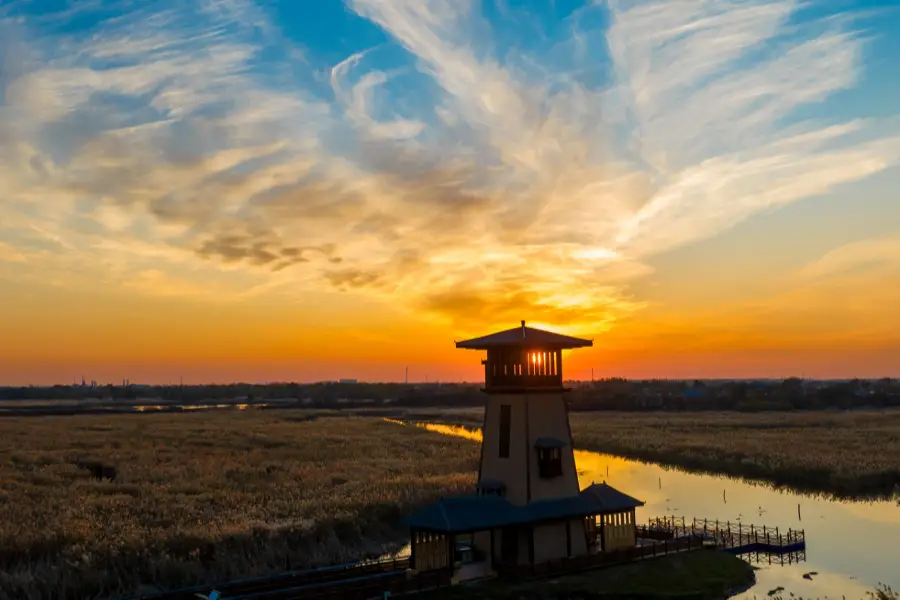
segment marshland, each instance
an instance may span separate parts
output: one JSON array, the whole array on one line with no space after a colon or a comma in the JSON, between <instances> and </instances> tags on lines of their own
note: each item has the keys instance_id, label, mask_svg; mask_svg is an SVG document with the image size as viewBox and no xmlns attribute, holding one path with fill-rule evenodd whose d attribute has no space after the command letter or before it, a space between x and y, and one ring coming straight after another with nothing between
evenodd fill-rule
<instances>
[{"instance_id":1,"label":"marshland","mask_svg":"<svg viewBox=\"0 0 900 600\"><path fill-rule=\"evenodd\" d=\"M437 497L467 492L475 483L479 446L471 440L385 420L477 425L482 415L478 409L365 411L249 410L182 413L1 418L0 428L0 503L5 517L0 523L0 598L101 598L272 573L394 553L405 545L407 533L398 521L402 514ZM875 528L900 532L889 502L847 504L782 493L790 490L859 499L886 497L900 469L900 411L790 413L572 413L575 447L608 454L576 453L585 480L607 477L641 493L648 504L643 517L667 513L727 518L744 505L767 505L770 513L744 518L820 530L812 538L812 561L816 560L816 540L834 534L850 548ZM744 483L645 467L618 456L708 473L747 477L767 485L750 487ZM869 588L882 580L881 556L873 556ZM854 536L843 533L849 513L855 513ZM805 521L795 523L798 502L803 502ZM782 486L782 492L769 490L770 483ZM728 504L720 497L728 487Z\"/></svg>"},{"instance_id":2,"label":"marshland","mask_svg":"<svg viewBox=\"0 0 900 600\"><path fill-rule=\"evenodd\" d=\"M413 428L402 428L379 419L327 418L291 411L277 412L247 411L242 412L171 415L136 415L0 419L0 585L0 598L90 598L149 591L148 583L164 588L264 574L374 556L400 548L407 535L397 522L403 512L436 496L460 493L474 485L478 447L469 442ZM100 479L74 464L73 457L84 457L116 467L116 480Z\"/></svg>"}]
</instances>

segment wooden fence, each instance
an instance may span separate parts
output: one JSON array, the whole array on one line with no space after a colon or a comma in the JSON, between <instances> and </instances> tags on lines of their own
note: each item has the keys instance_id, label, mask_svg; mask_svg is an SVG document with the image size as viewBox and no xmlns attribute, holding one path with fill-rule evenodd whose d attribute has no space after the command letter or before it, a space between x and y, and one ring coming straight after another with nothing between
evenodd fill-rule
<instances>
[{"instance_id":1,"label":"wooden fence","mask_svg":"<svg viewBox=\"0 0 900 600\"><path fill-rule=\"evenodd\" d=\"M212 590L218 590L224 599L258 597L262 594L278 592L345 580L354 580L361 577L385 574L404 573L410 567L410 560L407 556L402 558L375 560L342 564L326 567L285 573L270 577L262 577L194 587L148 596L142 596L139 600L196 600L198 593L206 595Z\"/></svg>"},{"instance_id":2,"label":"wooden fence","mask_svg":"<svg viewBox=\"0 0 900 600\"><path fill-rule=\"evenodd\" d=\"M688 521L683 517L661 517L649 519L647 526L638 526L637 536L649 539L677 539L690 536L714 541L719 548L737 550L746 549L750 551L757 549L775 551L805 548L805 531L792 529L782 530L778 527L773 528L765 526L749 525L737 522L702 519L695 519Z\"/></svg>"},{"instance_id":3,"label":"wooden fence","mask_svg":"<svg viewBox=\"0 0 900 600\"><path fill-rule=\"evenodd\" d=\"M451 585L451 574L448 568L429 571L392 574L388 577L380 579L371 577L362 579L357 582L350 581L327 585L295 595L272 598L267 597L266 600L365 600L375 597L383 597L385 592L389 592L391 596L414 593Z\"/></svg>"}]
</instances>

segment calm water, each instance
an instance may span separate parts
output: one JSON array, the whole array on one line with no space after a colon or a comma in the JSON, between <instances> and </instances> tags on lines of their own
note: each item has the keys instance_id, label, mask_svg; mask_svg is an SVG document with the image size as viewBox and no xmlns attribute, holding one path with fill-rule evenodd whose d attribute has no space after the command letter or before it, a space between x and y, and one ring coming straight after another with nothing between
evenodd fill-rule
<instances>
[{"instance_id":1,"label":"calm water","mask_svg":"<svg viewBox=\"0 0 900 600\"><path fill-rule=\"evenodd\" d=\"M806 561L792 565L757 565L757 585L736 599L765 598L770 590L782 586L785 599L792 594L806 598L861 599L880 582L900 591L900 506L894 502L841 502L775 490L763 485L720 477L692 474L593 452L575 450L575 456L581 487L603 481L647 503L636 511L639 523L656 516L684 516L689 522L693 517L788 529L804 529L807 537ZM480 441L481 431L436 424L418 424L427 429ZM803 579L802 574L813 571L819 573L810 580Z\"/></svg>"}]
</instances>

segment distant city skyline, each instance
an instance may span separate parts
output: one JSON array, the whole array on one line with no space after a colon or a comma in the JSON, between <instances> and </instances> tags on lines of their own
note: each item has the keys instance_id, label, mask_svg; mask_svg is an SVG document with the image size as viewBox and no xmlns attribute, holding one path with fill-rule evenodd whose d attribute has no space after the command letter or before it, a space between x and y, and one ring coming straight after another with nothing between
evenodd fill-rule
<instances>
[{"instance_id":1,"label":"distant city skyline","mask_svg":"<svg viewBox=\"0 0 900 600\"><path fill-rule=\"evenodd\" d=\"M455 352L452 341L514 326L523 318L535 326L594 339L594 346L567 361L567 376L644 378L873 377L900 376L900 77L900 5L870 1L804 3L794 0L562 0L534 3L456 0L163 0L151 3L11 1L0 5L0 331L0 385L65 383L82 372L99 381L207 382L341 379L404 381L404 371L445 381L480 379L478 362Z\"/></svg>"}]
</instances>

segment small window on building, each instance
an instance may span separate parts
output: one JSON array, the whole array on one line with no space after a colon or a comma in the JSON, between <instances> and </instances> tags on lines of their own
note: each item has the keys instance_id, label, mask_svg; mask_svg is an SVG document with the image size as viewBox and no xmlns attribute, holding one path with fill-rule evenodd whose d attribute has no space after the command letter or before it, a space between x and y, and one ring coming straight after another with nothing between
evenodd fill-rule
<instances>
[{"instance_id":1,"label":"small window on building","mask_svg":"<svg viewBox=\"0 0 900 600\"><path fill-rule=\"evenodd\" d=\"M552 478L562 476L561 451L560 447L551 447L549 448L538 448L538 456L539 474L541 478Z\"/></svg>"},{"instance_id":2,"label":"small window on building","mask_svg":"<svg viewBox=\"0 0 900 600\"><path fill-rule=\"evenodd\" d=\"M500 408L499 457L502 458L509 458L510 452L511 418L511 405L501 405Z\"/></svg>"},{"instance_id":3,"label":"small window on building","mask_svg":"<svg viewBox=\"0 0 900 600\"><path fill-rule=\"evenodd\" d=\"M490 481L485 481L479 484L477 494L481 496L495 495L501 497L505 497L505 484L499 481L488 480Z\"/></svg>"}]
</instances>

